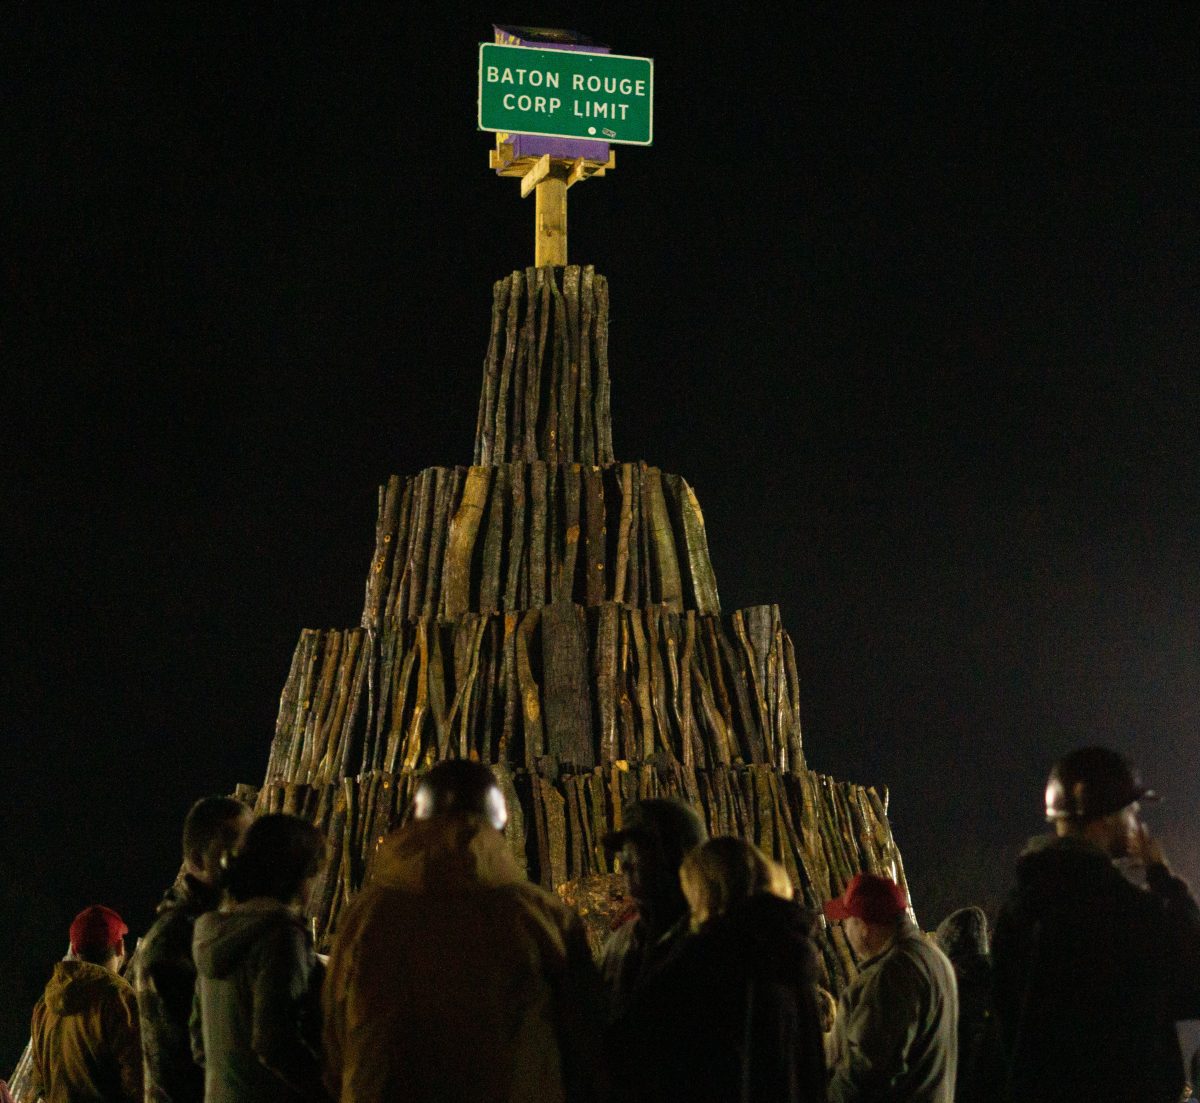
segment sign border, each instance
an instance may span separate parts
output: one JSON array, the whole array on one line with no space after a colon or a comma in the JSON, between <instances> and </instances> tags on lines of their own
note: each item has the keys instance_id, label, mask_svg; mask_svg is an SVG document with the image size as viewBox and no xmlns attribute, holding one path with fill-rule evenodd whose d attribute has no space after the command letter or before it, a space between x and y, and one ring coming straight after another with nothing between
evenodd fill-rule
<instances>
[{"instance_id":1,"label":"sign border","mask_svg":"<svg viewBox=\"0 0 1200 1103\"><path fill-rule=\"evenodd\" d=\"M477 130L488 133L523 134L580 141L593 141L616 145L620 144L646 147L653 144L654 134L654 114L653 107L654 85L654 59L640 56L605 53L594 55L600 57L644 61L648 62L650 67L649 93L650 103L649 133L647 141L637 141L626 139L616 139L601 135L597 136L570 134L545 130L504 130L482 126L482 94L484 59L484 48L489 46L509 50L544 51L551 47L525 46L497 43L481 42L478 58L477 111ZM552 51L565 54L586 53L588 51Z\"/></svg>"}]
</instances>

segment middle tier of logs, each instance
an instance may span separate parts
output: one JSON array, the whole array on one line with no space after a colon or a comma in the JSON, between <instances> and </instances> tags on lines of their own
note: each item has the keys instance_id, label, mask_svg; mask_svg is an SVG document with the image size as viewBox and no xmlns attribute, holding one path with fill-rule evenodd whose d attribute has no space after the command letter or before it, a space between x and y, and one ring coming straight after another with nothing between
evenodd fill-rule
<instances>
[{"instance_id":1,"label":"middle tier of logs","mask_svg":"<svg viewBox=\"0 0 1200 1103\"><path fill-rule=\"evenodd\" d=\"M699 502L685 479L644 463L613 464L603 467L535 462L465 467L431 467L406 480L394 475L379 492L375 550L368 576L362 622L365 627L379 627L386 618L458 617L466 613L512 612L565 601L592 607L611 600L635 607L659 604L677 612L719 613L719 600Z\"/></svg>"},{"instance_id":2,"label":"middle tier of logs","mask_svg":"<svg viewBox=\"0 0 1200 1103\"><path fill-rule=\"evenodd\" d=\"M698 768L749 763L794 770L804 767L795 652L774 605L736 611L729 620L652 606L640 610L609 602L593 608L564 602L516 614L463 614L454 620L391 618L378 628L302 632L282 695L266 779L321 783L374 770L390 773L423 768L450 756L530 768L546 754L581 768L622 760L678 762L686 779Z\"/></svg>"}]
</instances>

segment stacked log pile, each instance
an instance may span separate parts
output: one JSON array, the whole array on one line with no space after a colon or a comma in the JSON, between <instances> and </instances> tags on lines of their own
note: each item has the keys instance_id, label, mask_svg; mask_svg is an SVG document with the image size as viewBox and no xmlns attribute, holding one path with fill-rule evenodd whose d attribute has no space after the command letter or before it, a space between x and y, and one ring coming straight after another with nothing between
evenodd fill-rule
<instances>
[{"instance_id":1,"label":"stacked log pile","mask_svg":"<svg viewBox=\"0 0 1200 1103\"><path fill-rule=\"evenodd\" d=\"M421 771L445 757L469 757L493 764L512 806L511 843L530 876L582 907L598 925L618 903L619 881L600 838L621 822L621 807L640 797L675 794L698 808L712 832L749 837L783 864L807 902L817 908L861 868L904 876L886 818L886 796L812 772L805 765L795 653L776 606L755 606L722 617L699 501L685 479L644 463L617 462L612 449L607 281L587 266L519 271L496 283L471 467L431 467L410 478L392 477L380 488L374 552L369 566L361 627L301 633L284 689L259 808L307 815L329 832L332 858L313 908L317 926L329 938L342 908L366 879L377 843L403 814ZM826 964L835 988L854 972L851 954L835 932L826 945Z\"/></svg>"},{"instance_id":2,"label":"stacked log pile","mask_svg":"<svg viewBox=\"0 0 1200 1103\"><path fill-rule=\"evenodd\" d=\"M810 771L804 757L795 651L775 606L755 606L722 616L699 502L685 479L646 464L616 462L611 434L607 281L587 266L517 271L495 285L471 467L435 467L382 486L360 627L302 632L285 682L258 811L288 811L310 818L328 833L331 857L313 901L313 916L323 944L334 934L340 912L369 875L374 849L404 813L421 772L443 757L470 757L492 764L509 798L511 845L531 877L581 909L597 937L620 902L620 879L600 839L621 824L622 807L638 798L674 794L695 806L712 833L748 837L783 864L806 903L816 909L862 869L905 877L887 820L887 796ZM855 972L851 951L836 928L822 944L829 983L836 990ZM27 1099L28 1051L13 1079L17 1099Z\"/></svg>"}]
</instances>

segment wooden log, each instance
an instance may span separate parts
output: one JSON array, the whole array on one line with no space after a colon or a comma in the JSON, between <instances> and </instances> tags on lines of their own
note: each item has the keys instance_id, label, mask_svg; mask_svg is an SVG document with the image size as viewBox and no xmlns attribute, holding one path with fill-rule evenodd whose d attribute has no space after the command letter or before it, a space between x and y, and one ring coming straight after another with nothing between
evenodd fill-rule
<instances>
[{"instance_id":1,"label":"wooden log","mask_svg":"<svg viewBox=\"0 0 1200 1103\"><path fill-rule=\"evenodd\" d=\"M651 671L647 640L643 620L645 610L631 610L628 621L631 634L633 657L635 664L632 670L633 686L633 696L637 703L641 737L640 758L648 758L655 753L655 726L651 701Z\"/></svg>"},{"instance_id":2,"label":"wooden log","mask_svg":"<svg viewBox=\"0 0 1200 1103\"><path fill-rule=\"evenodd\" d=\"M441 604L441 579L444 560L444 550L450 519L455 509L463 481L464 469L458 467L441 472L435 505L430 544L427 585L421 615L437 617Z\"/></svg>"},{"instance_id":3,"label":"wooden log","mask_svg":"<svg viewBox=\"0 0 1200 1103\"><path fill-rule=\"evenodd\" d=\"M617 672L619 623L617 605L610 603L601 604L597 617L597 623L594 670L599 728L599 755L601 763L609 763L620 757L617 738L617 715L619 707Z\"/></svg>"},{"instance_id":4,"label":"wooden log","mask_svg":"<svg viewBox=\"0 0 1200 1103\"><path fill-rule=\"evenodd\" d=\"M564 493L563 536L563 551L562 562L555 580L555 602L568 603L574 599L576 570L580 535L581 507L581 471L578 463L560 467Z\"/></svg>"},{"instance_id":5,"label":"wooden log","mask_svg":"<svg viewBox=\"0 0 1200 1103\"><path fill-rule=\"evenodd\" d=\"M653 568L652 599L680 612L683 607L682 586L674 534L663 491L660 470L642 464L643 509L646 515Z\"/></svg>"},{"instance_id":6,"label":"wooden log","mask_svg":"<svg viewBox=\"0 0 1200 1103\"><path fill-rule=\"evenodd\" d=\"M561 440L563 415L561 398L563 373L567 370L564 348L566 341L566 308L562 293L552 270L548 272L547 283L551 295L550 356L550 376L547 386L548 411L542 455L549 465L556 465L561 459L570 463L570 452L563 452Z\"/></svg>"},{"instance_id":7,"label":"wooden log","mask_svg":"<svg viewBox=\"0 0 1200 1103\"><path fill-rule=\"evenodd\" d=\"M540 694L538 686L534 678L530 658L530 644L531 638L539 623L540 615L536 608L521 616L515 644L515 658L517 679L521 694L524 742L524 760L526 768L532 770L536 759L545 753Z\"/></svg>"},{"instance_id":8,"label":"wooden log","mask_svg":"<svg viewBox=\"0 0 1200 1103\"><path fill-rule=\"evenodd\" d=\"M709 553L704 521L700 506L692 487L682 478L673 476L678 482L678 506L682 522L688 571L692 592L692 600L696 609L704 614L719 615L720 609L716 580Z\"/></svg>"},{"instance_id":9,"label":"wooden log","mask_svg":"<svg viewBox=\"0 0 1200 1103\"><path fill-rule=\"evenodd\" d=\"M495 407L499 380L499 337L504 324L512 282L511 276L496 282L493 289L492 317L488 350L484 363L483 379L477 428L474 461L476 465L493 464Z\"/></svg>"},{"instance_id":10,"label":"wooden log","mask_svg":"<svg viewBox=\"0 0 1200 1103\"><path fill-rule=\"evenodd\" d=\"M585 598L588 605L598 605L606 600L606 576L605 572L607 536L605 525L605 505L602 474L599 467L581 467L584 495L584 507L586 535L585 569L586 575Z\"/></svg>"},{"instance_id":11,"label":"wooden log","mask_svg":"<svg viewBox=\"0 0 1200 1103\"><path fill-rule=\"evenodd\" d=\"M478 611L491 614L497 611L501 578L504 538L505 506L510 468L506 466L496 467L496 473L488 509L487 525L483 548L479 601Z\"/></svg>"},{"instance_id":12,"label":"wooden log","mask_svg":"<svg viewBox=\"0 0 1200 1103\"><path fill-rule=\"evenodd\" d=\"M523 464L513 464L509 470L509 489L511 505L510 532L507 560L507 576L501 591L501 609L506 612L512 612L528 606L528 598L523 598L519 590L521 568L526 559L525 538L526 503L525 484L528 468Z\"/></svg>"},{"instance_id":13,"label":"wooden log","mask_svg":"<svg viewBox=\"0 0 1200 1103\"><path fill-rule=\"evenodd\" d=\"M364 773L374 768L373 759L376 754L376 735L380 713L379 704L380 689L379 684L379 668L381 657L377 630L373 627L365 627L366 639L364 646L366 673L366 705L364 717L363 734L359 772Z\"/></svg>"},{"instance_id":14,"label":"wooden log","mask_svg":"<svg viewBox=\"0 0 1200 1103\"><path fill-rule=\"evenodd\" d=\"M548 865L550 872L549 884L552 889L568 880L565 799L552 784L543 777L538 777L545 816L548 841Z\"/></svg>"},{"instance_id":15,"label":"wooden log","mask_svg":"<svg viewBox=\"0 0 1200 1103\"><path fill-rule=\"evenodd\" d=\"M526 303L524 318L520 328L517 351L513 369L511 416L512 425L508 437L507 455L502 458L502 462L523 462L529 457L525 457L525 391L528 375L528 361L534 351L536 343L536 310L534 298L536 284L535 269L527 268L522 276Z\"/></svg>"},{"instance_id":16,"label":"wooden log","mask_svg":"<svg viewBox=\"0 0 1200 1103\"><path fill-rule=\"evenodd\" d=\"M518 618L517 613L505 613L504 618L503 656L501 668L501 689L503 697L503 719L496 762L510 762L510 747L515 743L517 707L520 696L516 667L516 637Z\"/></svg>"},{"instance_id":17,"label":"wooden log","mask_svg":"<svg viewBox=\"0 0 1200 1103\"><path fill-rule=\"evenodd\" d=\"M384 612L383 606L391 576L391 566L394 550L394 539L403 492L401 481L398 476L393 475L379 491L375 550L367 578L362 619L364 627L378 627Z\"/></svg>"},{"instance_id":18,"label":"wooden log","mask_svg":"<svg viewBox=\"0 0 1200 1103\"><path fill-rule=\"evenodd\" d=\"M502 761L491 766L493 773L504 796L509 815L508 821L505 831L505 838L523 874L528 875L527 830L526 818L513 774L507 764Z\"/></svg>"},{"instance_id":19,"label":"wooden log","mask_svg":"<svg viewBox=\"0 0 1200 1103\"><path fill-rule=\"evenodd\" d=\"M319 776L322 782L347 774L357 746L356 734L363 728L361 705L369 663L369 650L365 645L366 633L359 629L354 633L357 637L356 655L349 668L348 687L345 704L338 730L337 752L331 758L329 773Z\"/></svg>"},{"instance_id":20,"label":"wooden log","mask_svg":"<svg viewBox=\"0 0 1200 1103\"><path fill-rule=\"evenodd\" d=\"M529 544L529 602L532 607L540 607L547 602L548 583L547 566L547 466L544 462L529 464L531 510Z\"/></svg>"},{"instance_id":21,"label":"wooden log","mask_svg":"<svg viewBox=\"0 0 1200 1103\"><path fill-rule=\"evenodd\" d=\"M450 727L446 696L445 662L441 631L435 617L427 620L430 645L428 671L428 697L429 713L433 720L436 736L436 760L440 761L449 755Z\"/></svg>"},{"instance_id":22,"label":"wooden log","mask_svg":"<svg viewBox=\"0 0 1200 1103\"><path fill-rule=\"evenodd\" d=\"M400 638L396 647L402 653L396 666L392 695L392 710L383 769L395 775L400 769L407 735L408 704L414 691L413 674L417 669L418 649L414 641L407 638L407 630L403 636L398 625L397 634Z\"/></svg>"},{"instance_id":23,"label":"wooden log","mask_svg":"<svg viewBox=\"0 0 1200 1103\"><path fill-rule=\"evenodd\" d=\"M594 288L596 301L595 320L596 396L596 409L597 461L602 464L614 463L611 417L611 390L608 359L609 311L609 296L607 279L597 274L594 278Z\"/></svg>"},{"instance_id":24,"label":"wooden log","mask_svg":"<svg viewBox=\"0 0 1200 1103\"><path fill-rule=\"evenodd\" d=\"M750 676L745 664L724 632L720 621L714 618L713 623L717 642L729 676L727 682L737 709L737 720L730 729L740 736L744 758L755 764L761 764L764 760L762 734L758 728L755 711L751 701L750 687Z\"/></svg>"},{"instance_id":25,"label":"wooden log","mask_svg":"<svg viewBox=\"0 0 1200 1103\"><path fill-rule=\"evenodd\" d=\"M614 572L613 601L636 604L636 596L630 597L629 586L631 547L636 551L633 508L634 484L634 465L627 463L620 465L621 478L620 515ZM636 565L633 573L636 575Z\"/></svg>"},{"instance_id":26,"label":"wooden log","mask_svg":"<svg viewBox=\"0 0 1200 1103\"><path fill-rule=\"evenodd\" d=\"M583 610L574 604L557 603L545 607L542 614L542 650L545 691L544 695L547 749L549 754L578 767L591 767L596 763L591 737L591 712L588 671L588 639Z\"/></svg>"},{"instance_id":27,"label":"wooden log","mask_svg":"<svg viewBox=\"0 0 1200 1103\"><path fill-rule=\"evenodd\" d=\"M405 615L412 619L419 617L422 611L427 568L429 544L429 533L437 483L437 470L432 468L421 472L418 478L414 508L415 516L411 527L407 596Z\"/></svg>"},{"instance_id":28,"label":"wooden log","mask_svg":"<svg viewBox=\"0 0 1200 1103\"><path fill-rule=\"evenodd\" d=\"M294 650L285 684L281 694L274 735L269 753L266 777L268 781L281 775L288 757L305 701L301 695L305 677L306 668L310 668L312 647L310 637L314 634L309 630L303 630Z\"/></svg>"},{"instance_id":29,"label":"wooden log","mask_svg":"<svg viewBox=\"0 0 1200 1103\"><path fill-rule=\"evenodd\" d=\"M422 619L415 624L415 641L418 657L418 668L416 678L416 692L409 722L401 768L405 771L415 770L421 760L423 735L423 728L428 710L429 693L430 641L429 637L431 628L429 621Z\"/></svg>"},{"instance_id":30,"label":"wooden log","mask_svg":"<svg viewBox=\"0 0 1200 1103\"><path fill-rule=\"evenodd\" d=\"M655 720L655 726L659 734L663 753L669 761L677 759L672 739L672 727L669 714L660 640L664 609L649 608L645 610L646 652L649 664L649 686L651 705Z\"/></svg>"},{"instance_id":31,"label":"wooden log","mask_svg":"<svg viewBox=\"0 0 1200 1103\"><path fill-rule=\"evenodd\" d=\"M731 618L736 637L741 647L741 668L745 676L741 680L745 685L748 698L754 709L755 723L762 739L761 761L775 761L775 751L772 737L771 712L767 704L768 696L766 666L766 654L770 646L771 622L771 607L757 606L735 612Z\"/></svg>"},{"instance_id":32,"label":"wooden log","mask_svg":"<svg viewBox=\"0 0 1200 1103\"><path fill-rule=\"evenodd\" d=\"M399 513L397 528L393 542L394 547L388 592L383 607L385 617L404 617L405 607L401 595L410 565L409 552L409 536L413 513L414 490L416 482L415 478L407 478L405 482Z\"/></svg>"},{"instance_id":33,"label":"wooden log","mask_svg":"<svg viewBox=\"0 0 1200 1103\"><path fill-rule=\"evenodd\" d=\"M314 707L311 711L299 757L287 774L289 778L310 777L314 766L326 755L333 724L333 716L337 701L336 691L343 644L349 636L335 630L325 633L325 646L320 665L321 674L314 697Z\"/></svg>"},{"instance_id":34,"label":"wooden log","mask_svg":"<svg viewBox=\"0 0 1200 1103\"><path fill-rule=\"evenodd\" d=\"M506 316L505 344L495 409L494 448L491 463L505 463L508 456L508 406L514 362L518 344L518 327L521 297L524 286L523 273L514 271L510 279L510 293Z\"/></svg>"},{"instance_id":35,"label":"wooden log","mask_svg":"<svg viewBox=\"0 0 1200 1103\"><path fill-rule=\"evenodd\" d=\"M578 398L579 420L578 457L583 466L597 465L593 401L593 390L591 376L591 341L594 307L594 267L589 265L581 270L579 301L579 315L576 337L576 359L578 367Z\"/></svg>"},{"instance_id":36,"label":"wooden log","mask_svg":"<svg viewBox=\"0 0 1200 1103\"><path fill-rule=\"evenodd\" d=\"M579 378L579 291L580 273L579 266L568 265L564 268L562 278L563 298L565 305L565 329L563 335L563 372L561 377L559 439L559 458L561 462L570 463L578 462L580 458L577 434Z\"/></svg>"},{"instance_id":37,"label":"wooden log","mask_svg":"<svg viewBox=\"0 0 1200 1103\"><path fill-rule=\"evenodd\" d=\"M783 635L784 647L784 660L789 699L792 715L789 742L789 768L794 771L805 770L802 732L800 718L800 698L798 673L794 645L789 635L785 631Z\"/></svg>"},{"instance_id":38,"label":"wooden log","mask_svg":"<svg viewBox=\"0 0 1200 1103\"><path fill-rule=\"evenodd\" d=\"M542 366L548 329L550 294L547 284L547 273L545 268L534 270L532 283L526 278L530 289L527 308L528 316L536 331L531 340L527 364L527 377L524 400L525 406L524 429L524 460L531 462L539 458L538 437L540 410Z\"/></svg>"},{"instance_id":39,"label":"wooden log","mask_svg":"<svg viewBox=\"0 0 1200 1103\"><path fill-rule=\"evenodd\" d=\"M483 689L482 712L479 731L479 743L477 752L482 761L488 764L497 760L498 726L496 717L498 680L503 660L498 621L489 617L481 655L482 683Z\"/></svg>"},{"instance_id":40,"label":"wooden log","mask_svg":"<svg viewBox=\"0 0 1200 1103\"><path fill-rule=\"evenodd\" d=\"M584 829L580 812L578 784L578 775L562 777L563 796L566 815L567 867L568 876L572 881L585 876L590 872L590 859L589 848L584 842Z\"/></svg>"},{"instance_id":41,"label":"wooden log","mask_svg":"<svg viewBox=\"0 0 1200 1103\"><path fill-rule=\"evenodd\" d=\"M631 559L636 555L636 561L631 563L631 571L635 572L637 578L635 596L631 601L632 605L644 606L658 601L657 591L652 585L652 562L650 548L650 528L646 503L645 475L646 467L645 463L638 463L636 468L635 497L635 515L637 527L637 547L631 550Z\"/></svg>"},{"instance_id":42,"label":"wooden log","mask_svg":"<svg viewBox=\"0 0 1200 1103\"><path fill-rule=\"evenodd\" d=\"M477 540L492 481L493 467L474 466L467 470L461 498L450 524L446 555L443 610L445 616L449 618L459 617L471 609L471 580Z\"/></svg>"},{"instance_id":43,"label":"wooden log","mask_svg":"<svg viewBox=\"0 0 1200 1103\"><path fill-rule=\"evenodd\" d=\"M609 821L606 811L606 789L603 772L596 768L588 777L587 790L591 825L594 868L599 872L611 872L611 864L603 842L609 828Z\"/></svg>"},{"instance_id":44,"label":"wooden log","mask_svg":"<svg viewBox=\"0 0 1200 1103\"><path fill-rule=\"evenodd\" d=\"M487 615L467 613L461 616L453 626L453 656L455 676L454 683L455 689L454 698L448 713L447 721L450 728L458 727L457 753L460 758L468 757L470 745L470 726L472 697L478 690L478 677L481 642L487 623Z\"/></svg>"}]
</instances>

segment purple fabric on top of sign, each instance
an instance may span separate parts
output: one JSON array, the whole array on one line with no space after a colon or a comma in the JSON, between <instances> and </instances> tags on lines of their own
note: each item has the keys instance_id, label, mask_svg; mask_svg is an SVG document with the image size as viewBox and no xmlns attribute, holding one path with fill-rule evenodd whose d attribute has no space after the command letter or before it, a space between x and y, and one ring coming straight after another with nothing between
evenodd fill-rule
<instances>
[{"instance_id":1,"label":"purple fabric on top of sign","mask_svg":"<svg viewBox=\"0 0 1200 1103\"><path fill-rule=\"evenodd\" d=\"M608 161L610 148L608 142L524 134L511 134L509 139L513 147L513 159L518 160L524 157L540 157L547 154L553 158L572 159L582 158L594 161L604 162ZM610 47L597 44L587 45L550 42L522 38L498 26L494 26L497 44L526 46L542 49L552 49L576 52L599 53L610 54Z\"/></svg>"}]
</instances>

